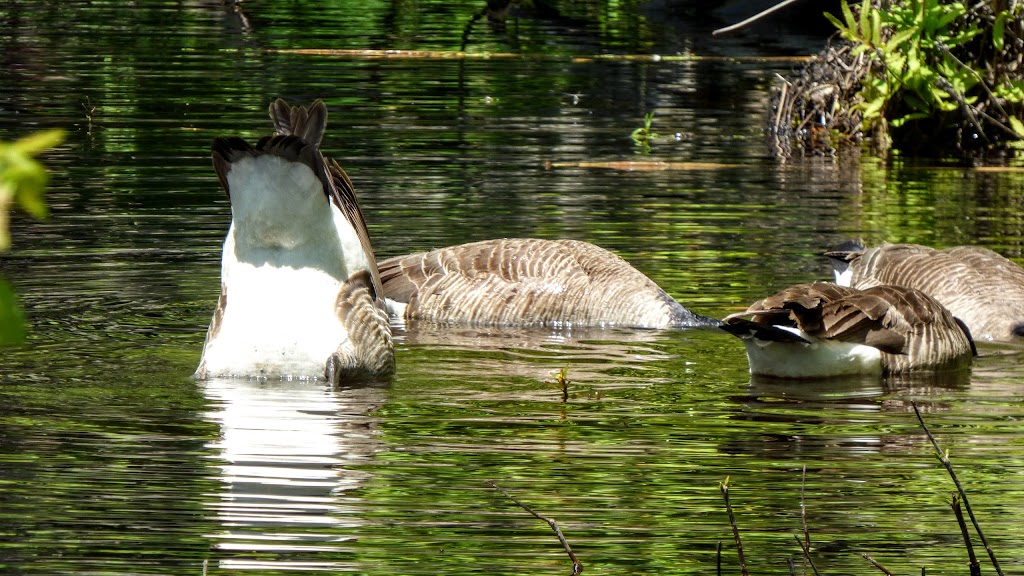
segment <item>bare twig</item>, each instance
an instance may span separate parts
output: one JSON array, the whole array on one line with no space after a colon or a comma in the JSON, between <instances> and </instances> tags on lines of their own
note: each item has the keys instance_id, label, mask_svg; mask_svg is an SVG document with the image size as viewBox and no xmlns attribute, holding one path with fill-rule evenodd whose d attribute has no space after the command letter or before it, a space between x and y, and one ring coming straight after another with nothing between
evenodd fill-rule
<instances>
[{"instance_id":1,"label":"bare twig","mask_svg":"<svg viewBox=\"0 0 1024 576\"><path fill-rule=\"evenodd\" d=\"M894 574L886 568L876 561L873 558L866 554L862 554L862 557L868 561L877 568L884 573L889 576L894 576Z\"/></svg>"},{"instance_id":2,"label":"bare twig","mask_svg":"<svg viewBox=\"0 0 1024 576\"><path fill-rule=\"evenodd\" d=\"M722 576L721 565L721 558L722 542L718 540L716 551L716 576Z\"/></svg>"},{"instance_id":3,"label":"bare twig","mask_svg":"<svg viewBox=\"0 0 1024 576\"><path fill-rule=\"evenodd\" d=\"M573 564L573 569L572 576L579 576L583 570L583 565L577 558L571 549L567 541L555 521L539 514L529 507L521 502L505 490L492 481L488 480L487 483L494 488L510 499L517 505L535 517L545 522L551 527Z\"/></svg>"},{"instance_id":4,"label":"bare twig","mask_svg":"<svg viewBox=\"0 0 1024 576\"><path fill-rule=\"evenodd\" d=\"M764 10L738 23L722 28L713 31L712 34L715 35L734 31L754 22L772 13L800 0L785 0Z\"/></svg>"},{"instance_id":5,"label":"bare twig","mask_svg":"<svg viewBox=\"0 0 1024 576\"><path fill-rule=\"evenodd\" d=\"M960 527L968 554L969 560L969 567L971 576L980 576L981 572L980 565L974 551L969 532L963 516L958 495L954 494L952 498L951 507Z\"/></svg>"},{"instance_id":6,"label":"bare twig","mask_svg":"<svg viewBox=\"0 0 1024 576\"><path fill-rule=\"evenodd\" d=\"M934 448L941 462L948 472L958 491L959 495L977 533L989 556L995 570L998 575L1003 576L1001 569L995 556L994 552L987 541L973 512L965 492L954 472L947 453L942 450L926 425L915 401L910 401L921 426Z\"/></svg>"},{"instance_id":7,"label":"bare twig","mask_svg":"<svg viewBox=\"0 0 1024 576\"><path fill-rule=\"evenodd\" d=\"M728 488L729 476L720 484L720 489L723 495L727 511L728 516L733 533L735 543L737 548L738 558L742 576L748 576L740 535L738 529L729 499Z\"/></svg>"},{"instance_id":8,"label":"bare twig","mask_svg":"<svg viewBox=\"0 0 1024 576\"><path fill-rule=\"evenodd\" d=\"M803 553L805 559L811 567L813 572L817 576L821 576L817 569L809 553L809 546L805 546L804 544L798 536L794 534L794 537L801 549Z\"/></svg>"}]
</instances>

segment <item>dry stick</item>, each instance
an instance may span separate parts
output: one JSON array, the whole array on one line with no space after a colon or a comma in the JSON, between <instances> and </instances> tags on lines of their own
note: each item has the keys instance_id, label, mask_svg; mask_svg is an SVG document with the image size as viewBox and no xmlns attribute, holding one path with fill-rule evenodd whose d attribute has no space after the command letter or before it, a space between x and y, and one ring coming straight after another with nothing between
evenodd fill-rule
<instances>
[{"instance_id":1,"label":"dry stick","mask_svg":"<svg viewBox=\"0 0 1024 576\"><path fill-rule=\"evenodd\" d=\"M969 567L971 576L980 576L981 572L980 565L974 551L968 530L962 512L958 495L954 494L952 498L951 506L960 527L968 554L969 558Z\"/></svg>"},{"instance_id":2,"label":"dry stick","mask_svg":"<svg viewBox=\"0 0 1024 576\"><path fill-rule=\"evenodd\" d=\"M805 546L798 536L794 534L794 538L800 546L803 552L805 560L809 563L813 571L816 576L821 576L817 569L813 561L810 556L809 551L809 547Z\"/></svg>"},{"instance_id":3,"label":"dry stick","mask_svg":"<svg viewBox=\"0 0 1024 576\"><path fill-rule=\"evenodd\" d=\"M717 545L716 556L716 576L722 576L721 567L721 556L722 542L718 541Z\"/></svg>"},{"instance_id":4,"label":"dry stick","mask_svg":"<svg viewBox=\"0 0 1024 576\"><path fill-rule=\"evenodd\" d=\"M968 500L965 492L954 472L947 453L944 453L926 425L920 412L915 402L911 400L911 404L922 428L931 442L943 465L946 469L954 483L975 529L989 556L995 570L999 576L1004 576L993 551L987 541L973 512Z\"/></svg>"},{"instance_id":5,"label":"dry stick","mask_svg":"<svg viewBox=\"0 0 1024 576\"><path fill-rule=\"evenodd\" d=\"M759 20L759 19L800 0L784 0L784 1L758 13L736 24L725 27L713 31L712 34L716 35L733 31Z\"/></svg>"},{"instance_id":6,"label":"dry stick","mask_svg":"<svg viewBox=\"0 0 1024 576\"><path fill-rule=\"evenodd\" d=\"M733 532L735 544L736 544L741 571L742 576L748 576L740 535L738 529L731 506L728 493L728 485L729 477L727 476L724 482L720 483L720 489L723 495L731 527Z\"/></svg>"},{"instance_id":7,"label":"dry stick","mask_svg":"<svg viewBox=\"0 0 1024 576\"><path fill-rule=\"evenodd\" d=\"M529 507L521 502L505 490L492 481L488 480L487 483L507 497L520 507L535 517L545 522L551 527L573 564L573 569L572 576L579 576L583 570L583 565L577 558L571 549L567 541L555 521L539 514Z\"/></svg>"},{"instance_id":8,"label":"dry stick","mask_svg":"<svg viewBox=\"0 0 1024 576\"><path fill-rule=\"evenodd\" d=\"M879 563L873 559L873 558L866 554L862 554L862 557L867 560L873 565L884 573L890 576L894 576L894 574Z\"/></svg>"}]
</instances>

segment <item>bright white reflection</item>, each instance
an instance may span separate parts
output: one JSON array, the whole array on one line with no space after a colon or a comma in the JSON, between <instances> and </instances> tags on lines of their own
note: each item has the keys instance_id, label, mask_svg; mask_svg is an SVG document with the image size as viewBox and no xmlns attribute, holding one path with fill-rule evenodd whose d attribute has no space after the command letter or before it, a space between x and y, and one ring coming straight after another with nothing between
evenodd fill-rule
<instances>
[{"instance_id":1,"label":"bright white reflection","mask_svg":"<svg viewBox=\"0 0 1024 576\"><path fill-rule=\"evenodd\" d=\"M308 553L345 552L344 544L361 524L358 502L346 493L364 484L368 475L358 467L380 449L376 419L370 414L385 401L385 387L368 387L334 390L320 383L304 381L282 381L262 382L253 380L215 379L204 382L205 393L215 407L206 416L221 427L220 439L208 445L219 452L215 463L223 487L211 505L224 531L215 535L220 550L232 552L220 562L221 567L250 567L254 564L285 570L293 563L308 568ZM269 552L277 553L273 562L245 558L245 552L262 556ZM295 562L289 562L288 553L296 553ZM339 568L329 561L324 569Z\"/></svg>"}]
</instances>

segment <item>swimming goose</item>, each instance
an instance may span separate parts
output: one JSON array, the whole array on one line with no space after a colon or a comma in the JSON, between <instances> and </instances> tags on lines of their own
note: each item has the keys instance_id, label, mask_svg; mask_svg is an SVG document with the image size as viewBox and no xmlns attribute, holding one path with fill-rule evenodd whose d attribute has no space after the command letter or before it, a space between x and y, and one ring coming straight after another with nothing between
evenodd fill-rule
<instances>
[{"instance_id":1,"label":"swimming goose","mask_svg":"<svg viewBox=\"0 0 1024 576\"><path fill-rule=\"evenodd\" d=\"M1024 334L1024 269L1006 258L988 249L971 246L963 246L941 250L913 244L888 244L867 248L860 242L850 241L825 253L833 264L837 283L861 289L881 284L903 285L923 291L938 301L966 324L976 339L1007 341Z\"/></svg>"},{"instance_id":2,"label":"swimming goose","mask_svg":"<svg viewBox=\"0 0 1024 576\"><path fill-rule=\"evenodd\" d=\"M333 383L389 377L394 371L393 345L379 276L365 224L350 180L337 162L324 159L319 148L326 126L327 110L322 101L315 101L309 108L291 107L280 98L269 107L278 134L264 137L254 146L237 137L215 139L212 146L213 166L230 201L233 216L222 250L221 295L208 331L196 377L203 378L222 376L324 378Z\"/></svg>"},{"instance_id":3,"label":"swimming goose","mask_svg":"<svg viewBox=\"0 0 1024 576\"><path fill-rule=\"evenodd\" d=\"M378 263L391 316L405 320L422 320L447 324L567 328L584 326L650 328L675 328L718 325L719 321L690 312L661 289L654 282L616 255L595 245L582 241L512 238L481 241L391 258Z\"/></svg>"},{"instance_id":4,"label":"swimming goose","mask_svg":"<svg viewBox=\"0 0 1024 576\"><path fill-rule=\"evenodd\" d=\"M794 378L809 378L861 374L898 374L916 371L963 369L970 365L975 352L970 332L943 307L923 292L910 288L885 285L859 290L830 283L817 282L793 286L753 304L746 311L726 317L721 328L741 338L745 345L752 374Z\"/></svg>"}]
</instances>

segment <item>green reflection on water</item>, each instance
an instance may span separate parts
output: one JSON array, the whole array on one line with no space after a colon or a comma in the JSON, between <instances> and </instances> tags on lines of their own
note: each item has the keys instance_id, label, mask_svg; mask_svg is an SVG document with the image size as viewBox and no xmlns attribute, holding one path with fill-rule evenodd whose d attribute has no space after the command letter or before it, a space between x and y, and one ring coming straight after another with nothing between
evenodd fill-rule
<instances>
[{"instance_id":1,"label":"green reflection on water","mask_svg":"<svg viewBox=\"0 0 1024 576\"><path fill-rule=\"evenodd\" d=\"M458 49L480 2L242 4L242 14L215 3L83 6L52 2L18 4L19 19L0 31L0 45L16 64L0 68L0 139L46 124L73 129L67 147L54 156L53 218L46 223L16 222L16 238L30 239L0 265L21 298L33 327L28 347L0 355L0 564L8 573L201 573L202 559L211 558L211 571L497 574L555 573L569 566L551 531L487 486L490 478L560 524L590 573L709 574L717 542L731 539L717 484L727 476L751 565L761 572L786 572L785 558L798 558L800 469L809 467L805 495L816 563L826 573L863 573L865 551L899 573L963 566L964 557L946 501L951 486L921 437L907 403L916 399L953 459L1005 568L1019 567L1022 455L1020 350L988 347L967 382L840 381L826 384L750 380L740 343L718 332L549 335L410 332L399 336L399 376L389 388L364 393L269 383L237 383L242 401L190 380L219 287L218 253L231 214L208 161L213 136L237 134L252 140L270 130L265 110L272 96L302 103L324 97L332 111L324 151L339 158L355 182L380 256L496 236L568 237L594 241L624 256L694 310L719 316L787 284L829 275L820 250L845 237L942 245L980 243L1020 258L1022 180L1019 174L803 158L782 166L767 156L759 132L772 75L789 67L731 62L575 62L573 55L703 49L692 37L658 46L635 3L576 3L562 8L565 19L525 17L502 32L478 22L471 30L466 50L546 55L498 60L360 60L275 53L274 47ZM626 173L597 169L544 169L546 162L614 161L633 156L628 134L650 110L668 137L652 145L652 161L704 160L737 165L729 170ZM572 382L569 402L543 381L565 366ZM263 394L280 410L266 415L245 403ZM735 574L735 557L726 543L725 566Z\"/></svg>"}]
</instances>

